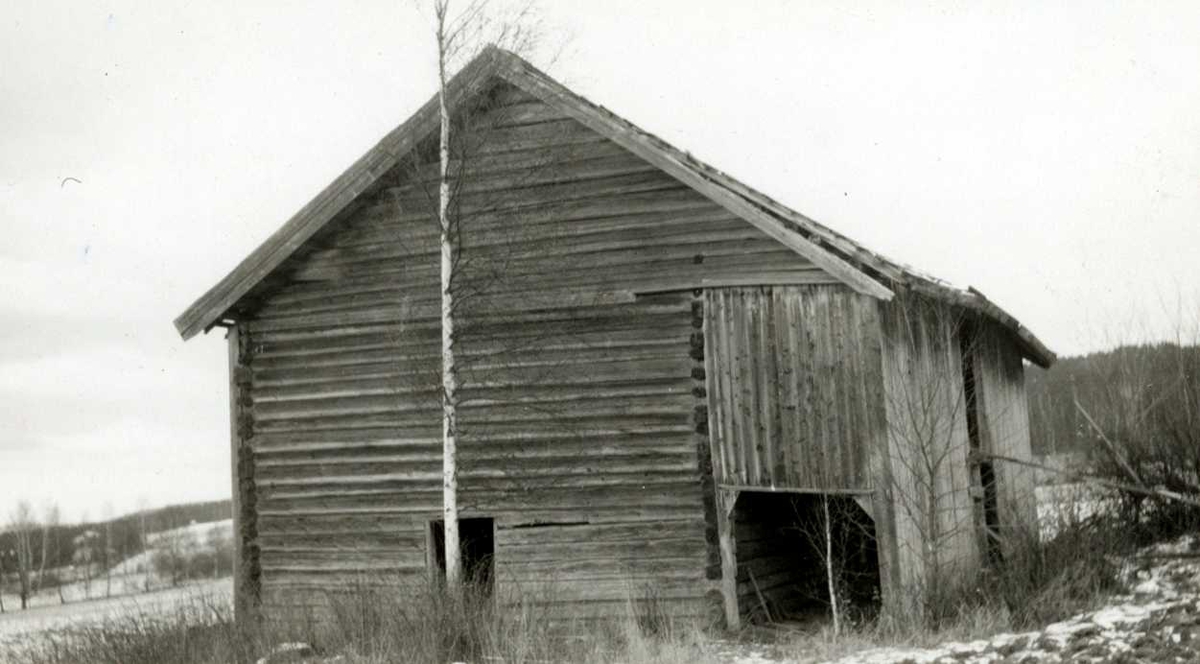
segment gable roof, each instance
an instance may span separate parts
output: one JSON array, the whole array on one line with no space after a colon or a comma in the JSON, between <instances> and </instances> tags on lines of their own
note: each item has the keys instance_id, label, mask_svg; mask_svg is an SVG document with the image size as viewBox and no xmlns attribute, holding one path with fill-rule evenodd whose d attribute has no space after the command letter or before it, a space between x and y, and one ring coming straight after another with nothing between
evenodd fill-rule
<instances>
[{"instance_id":1,"label":"gable roof","mask_svg":"<svg viewBox=\"0 0 1200 664\"><path fill-rule=\"evenodd\" d=\"M1015 319L974 289L960 289L886 258L762 194L571 91L514 54L489 46L448 82L447 99L451 107L485 89L495 77L520 88L653 165L749 223L861 294L885 300L891 299L895 287L905 287L992 318L1013 334L1024 356L1044 367L1055 361L1055 355ZM396 128L339 176L173 322L184 340L217 324L233 306L438 127L437 95Z\"/></svg>"}]
</instances>

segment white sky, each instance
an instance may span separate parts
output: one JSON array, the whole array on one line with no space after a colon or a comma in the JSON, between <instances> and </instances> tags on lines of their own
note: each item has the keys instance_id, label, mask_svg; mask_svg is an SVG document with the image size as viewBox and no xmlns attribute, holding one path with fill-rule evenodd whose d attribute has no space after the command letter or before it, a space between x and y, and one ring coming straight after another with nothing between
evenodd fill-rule
<instances>
[{"instance_id":1,"label":"white sky","mask_svg":"<svg viewBox=\"0 0 1200 664\"><path fill-rule=\"evenodd\" d=\"M904 3L661 1L549 2L544 18L554 34L573 34L568 53L550 72L581 93L791 206L885 254L957 283L975 285L1019 318L1061 355L1093 350L1136 336L1164 337L1177 327L1177 304L1200 305L1200 3ZM170 321L319 190L434 92L433 51L427 23L406 0L330 3L166 2L53 2L16 0L0 18L0 516L19 498L60 501L68 518L96 517L107 500L123 513L144 498L150 505L229 496L226 348L218 333L182 344Z\"/></svg>"}]
</instances>

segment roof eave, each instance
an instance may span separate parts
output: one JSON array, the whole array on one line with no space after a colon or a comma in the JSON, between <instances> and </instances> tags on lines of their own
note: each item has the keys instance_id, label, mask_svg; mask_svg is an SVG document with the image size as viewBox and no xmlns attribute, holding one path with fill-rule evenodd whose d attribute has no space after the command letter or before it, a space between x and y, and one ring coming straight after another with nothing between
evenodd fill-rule
<instances>
[{"instance_id":1,"label":"roof eave","mask_svg":"<svg viewBox=\"0 0 1200 664\"><path fill-rule=\"evenodd\" d=\"M297 212L222 279L208 290L174 320L174 326L185 341L210 328L229 312L244 296L343 209L387 172L423 138L436 128L438 117L438 95L435 94L411 117L388 134ZM448 98L451 105L477 91L478 86L491 77L504 54L499 49L489 46L450 80Z\"/></svg>"}]
</instances>

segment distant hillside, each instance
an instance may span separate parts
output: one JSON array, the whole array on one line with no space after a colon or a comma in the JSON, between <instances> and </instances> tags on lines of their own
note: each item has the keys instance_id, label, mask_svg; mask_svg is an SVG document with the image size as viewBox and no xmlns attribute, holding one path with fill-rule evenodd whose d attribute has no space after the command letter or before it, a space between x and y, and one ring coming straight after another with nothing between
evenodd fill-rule
<instances>
[{"instance_id":1,"label":"distant hillside","mask_svg":"<svg viewBox=\"0 0 1200 664\"><path fill-rule=\"evenodd\" d=\"M1171 343L1128 346L1082 356L1061 358L1049 371L1032 366L1027 369L1026 376L1031 424L1031 444L1035 454L1076 451L1085 451L1096 442L1096 437L1074 404L1076 397L1090 415L1108 431L1128 431L1132 427L1154 430L1155 435L1167 436L1188 435L1186 430L1181 431L1180 417L1199 403L1196 391L1200 386L1200 346L1181 346Z\"/></svg>"},{"instance_id":2,"label":"distant hillside","mask_svg":"<svg viewBox=\"0 0 1200 664\"><path fill-rule=\"evenodd\" d=\"M203 523L222 521L231 517L231 501L221 500L168 506L120 516L109 522L102 521L83 524L60 525L52 529L49 534L46 569L71 564L74 553L74 541L88 530L104 535L106 523L111 523L110 534L114 561L126 558L141 550L141 535L143 528L147 534L186 526L192 522ZM42 538L40 529L34 536L34 568L41 566ZM0 551L14 550L16 546L13 533L0 533Z\"/></svg>"}]
</instances>

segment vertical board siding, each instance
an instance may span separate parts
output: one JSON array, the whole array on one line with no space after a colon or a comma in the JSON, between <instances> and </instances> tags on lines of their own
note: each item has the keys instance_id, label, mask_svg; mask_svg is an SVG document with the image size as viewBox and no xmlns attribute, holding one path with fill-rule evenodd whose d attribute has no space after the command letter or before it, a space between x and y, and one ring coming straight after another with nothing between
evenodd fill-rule
<instances>
[{"instance_id":1,"label":"vertical board siding","mask_svg":"<svg viewBox=\"0 0 1200 664\"><path fill-rule=\"evenodd\" d=\"M457 200L464 231L463 285L459 318L462 396L460 446L462 514L496 519L496 576L504 591L539 584L565 614L610 615L649 588L674 612L703 612L707 555L695 416L692 295L665 291L698 286L704 279L753 278L762 273L782 283L828 283L830 277L745 222L578 124L510 89L495 95L494 108L476 119L473 158L454 164L463 184ZM246 326L259 545L264 608L275 612L320 606L335 589L358 583L421 579L426 572L426 527L441 509L437 229L431 217L436 163L429 159L399 168L318 236L253 298ZM738 340L772 352L772 321L730 316ZM732 381L711 391L744 394L740 404L773 390L776 377L758 384ZM759 442L780 428L784 413L774 405L753 417ZM723 353L737 347L750 377L759 353L721 338ZM764 481L788 465L775 459L754 472ZM712 462L723 469L743 462L721 456ZM722 413L730 424L746 418ZM634 298L632 291L663 293Z\"/></svg>"},{"instance_id":2,"label":"vertical board siding","mask_svg":"<svg viewBox=\"0 0 1200 664\"><path fill-rule=\"evenodd\" d=\"M740 287L706 289L706 373L714 426L711 434L714 459L720 459L718 481L724 484L814 490L866 490L872 488L869 467L874 441L882 440L882 407L875 387L881 382L877 309L874 301L839 285Z\"/></svg>"},{"instance_id":3,"label":"vertical board siding","mask_svg":"<svg viewBox=\"0 0 1200 664\"><path fill-rule=\"evenodd\" d=\"M934 583L952 584L966 578L978 568L979 556L970 486L965 399L957 332L963 321L960 311L942 303L912 295L879 305L882 310L884 390L888 431L889 488L894 516L896 559L901 587L908 589L914 599L931 590Z\"/></svg>"},{"instance_id":4,"label":"vertical board siding","mask_svg":"<svg viewBox=\"0 0 1200 664\"><path fill-rule=\"evenodd\" d=\"M1008 334L993 323L982 323L976 343L976 374L981 432L984 450L998 455L1025 460L1031 459L1029 418L1022 356ZM1034 472L1032 468L1002 461L995 461L995 468L1001 533L1026 534L1036 532L1037 522Z\"/></svg>"}]
</instances>

